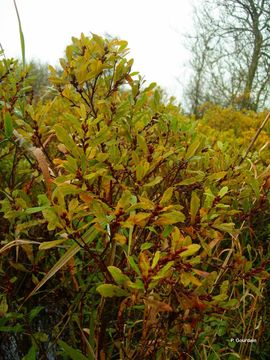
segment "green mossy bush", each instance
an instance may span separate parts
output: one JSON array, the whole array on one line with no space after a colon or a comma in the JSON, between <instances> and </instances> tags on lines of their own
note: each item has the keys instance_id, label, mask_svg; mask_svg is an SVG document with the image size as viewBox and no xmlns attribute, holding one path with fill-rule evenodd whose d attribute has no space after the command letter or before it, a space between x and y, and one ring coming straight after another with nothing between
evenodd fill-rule
<instances>
[{"instance_id":1,"label":"green mossy bush","mask_svg":"<svg viewBox=\"0 0 270 360\"><path fill-rule=\"evenodd\" d=\"M189 358L220 359L225 352L228 356L248 356L259 349L264 340L263 328L267 320L264 296L269 275L267 269L269 262L267 249L250 245L250 215L269 205L267 182L269 171L263 166L257 172L248 160L239 167L239 146L215 141L199 128L197 122L183 115L172 99L166 102L156 84L145 85L140 75L132 70L132 60L127 60L128 49L125 41L104 39L96 35L89 38L82 35L80 39L73 38L66 50L66 58L60 60L62 72L50 67L50 78L55 94L33 104L27 83L27 72L22 72L16 62L1 61L0 66L0 116L1 219L1 246L0 274L2 281L0 331L18 333L18 342L29 339L20 349L22 355L44 357L49 349L62 358L85 359L181 359ZM50 318L49 329L37 325L49 312L55 315ZM255 338L257 343L238 343L230 338ZM262 230L252 228L253 233Z\"/></svg>"}]
</instances>

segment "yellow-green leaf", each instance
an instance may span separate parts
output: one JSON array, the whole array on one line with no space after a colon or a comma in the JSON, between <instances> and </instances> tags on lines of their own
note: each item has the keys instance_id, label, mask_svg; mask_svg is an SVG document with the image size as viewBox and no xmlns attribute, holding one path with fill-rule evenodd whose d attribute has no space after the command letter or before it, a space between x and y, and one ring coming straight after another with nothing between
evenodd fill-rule
<instances>
[{"instance_id":1,"label":"yellow-green leaf","mask_svg":"<svg viewBox=\"0 0 270 360\"><path fill-rule=\"evenodd\" d=\"M227 294L229 287L229 282L230 281L226 280L224 281L223 281L221 285L220 292L222 294Z\"/></svg>"},{"instance_id":2,"label":"yellow-green leaf","mask_svg":"<svg viewBox=\"0 0 270 360\"><path fill-rule=\"evenodd\" d=\"M134 215L130 215L126 222L128 224L130 223L132 225L144 226L145 225L147 220L150 218L151 214L149 213L138 213Z\"/></svg>"},{"instance_id":3,"label":"yellow-green leaf","mask_svg":"<svg viewBox=\"0 0 270 360\"><path fill-rule=\"evenodd\" d=\"M59 240L55 240L44 242L39 245L39 250L47 250L58 246L62 244L66 241L66 239L63 239Z\"/></svg>"},{"instance_id":4,"label":"yellow-green leaf","mask_svg":"<svg viewBox=\"0 0 270 360\"><path fill-rule=\"evenodd\" d=\"M8 306L6 298L7 297L3 295L2 299L1 297L0 308L0 312L1 316L5 315L8 311Z\"/></svg>"},{"instance_id":5,"label":"yellow-green leaf","mask_svg":"<svg viewBox=\"0 0 270 360\"><path fill-rule=\"evenodd\" d=\"M227 294L218 294L220 295L213 296L213 300L217 302L223 301L227 300L228 296Z\"/></svg>"},{"instance_id":6,"label":"yellow-green leaf","mask_svg":"<svg viewBox=\"0 0 270 360\"><path fill-rule=\"evenodd\" d=\"M142 135L138 134L137 137L137 143L140 149L143 151L144 155L147 155L148 151L148 149L147 144L145 139Z\"/></svg>"},{"instance_id":7,"label":"yellow-green leaf","mask_svg":"<svg viewBox=\"0 0 270 360\"><path fill-rule=\"evenodd\" d=\"M154 269L158 263L158 262L160 258L160 251L156 251L156 252L152 261L152 263L151 268Z\"/></svg>"},{"instance_id":8,"label":"yellow-green leaf","mask_svg":"<svg viewBox=\"0 0 270 360\"><path fill-rule=\"evenodd\" d=\"M200 139L197 139L191 143L188 148L186 154L186 158L189 159L194 156L201 143Z\"/></svg>"},{"instance_id":9,"label":"yellow-green leaf","mask_svg":"<svg viewBox=\"0 0 270 360\"><path fill-rule=\"evenodd\" d=\"M183 236L178 228L179 227L174 227L171 233L172 240L171 241L171 247L172 251L176 251L177 250L183 246Z\"/></svg>"},{"instance_id":10,"label":"yellow-green leaf","mask_svg":"<svg viewBox=\"0 0 270 360\"><path fill-rule=\"evenodd\" d=\"M13 127L12 120L11 116L9 112L8 111L5 115L4 120L4 128L6 137L9 138L12 136L13 132Z\"/></svg>"},{"instance_id":11,"label":"yellow-green leaf","mask_svg":"<svg viewBox=\"0 0 270 360\"><path fill-rule=\"evenodd\" d=\"M163 179L161 176L158 176L150 182L146 184L142 185L145 187L151 187L156 185L160 183Z\"/></svg>"},{"instance_id":12,"label":"yellow-green leaf","mask_svg":"<svg viewBox=\"0 0 270 360\"><path fill-rule=\"evenodd\" d=\"M61 125L57 124L54 127L57 138L63 143L70 152L72 154L76 157L79 157L80 155L79 149L78 147L69 134Z\"/></svg>"},{"instance_id":13,"label":"yellow-green leaf","mask_svg":"<svg viewBox=\"0 0 270 360\"><path fill-rule=\"evenodd\" d=\"M224 223L222 224L214 224L213 227L214 228L221 231L226 232L232 232L234 229L234 223Z\"/></svg>"},{"instance_id":14,"label":"yellow-green leaf","mask_svg":"<svg viewBox=\"0 0 270 360\"><path fill-rule=\"evenodd\" d=\"M40 212L45 209L49 208L49 206L47 205L44 206L36 207L29 208L25 210L25 213L28 214L33 214L39 212Z\"/></svg>"},{"instance_id":15,"label":"yellow-green leaf","mask_svg":"<svg viewBox=\"0 0 270 360\"><path fill-rule=\"evenodd\" d=\"M226 195L228 191L228 187L226 186L225 186L221 188L218 194L219 197L221 198Z\"/></svg>"},{"instance_id":16,"label":"yellow-green leaf","mask_svg":"<svg viewBox=\"0 0 270 360\"><path fill-rule=\"evenodd\" d=\"M208 176L208 180L212 181L215 180L220 180L226 176L227 174L227 172L226 171L223 171L219 172L212 174Z\"/></svg>"},{"instance_id":17,"label":"yellow-green leaf","mask_svg":"<svg viewBox=\"0 0 270 360\"><path fill-rule=\"evenodd\" d=\"M137 264L132 256L128 256L128 261L130 266L137 274L137 275L141 276L141 273L139 268Z\"/></svg>"},{"instance_id":18,"label":"yellow-green leaf","mask_svg":"<svg viewBox=\"0 0 270 360\"><path fill-rule=\"evenodd\" d=\"M78 350L73 348L66 343L62 340L58 340L58 343L60 347L64 350L66 356L67 355L70 359L75 360L86 360L90 358L85 356ZM30 357L28 356L26 357L30 359ZM35 358L34 356L33 358ZM32 357L31 358L32 360Z\"/></svg>"},{"instance_id":19,"label":"yellow-green leaf","mask_svg":"<svg viewBox=\"0 0 270 360\"><path fill-rule=\"evenodd\" d=\"M124 297L129 295L129 293L118 286L113 284L103 284L99 286L98 286L96 290L100 293L101 296L106 297Z\"/></svg>"},{"instance_id":20,"label":"yellow-green leaf","mask_svg":"<svg viewBox=\"0 0 270 360\"><path fill-rule=\"evenodd\" d=\"M169 262L162 268L161 269L154 277L153 275L153 280L158 280L162 279L166 277L170 274L171 267L174 265L174 261L171 261Z\"/></svg>"},{"instance_id":21,"label":"yellow-green leaf","mask_svg":"<svg viewBox=\"0 0 270 360\"><path fill-rule=\"evenodd\" d=\"M252 282L248 282L247 285L248 288L254 292L257 296L262 297L262 294L258 287L255 286Z\"/></svg>"},{"instance_id":22,"label":"yellow-green leaf","mask_svg":"<svg viewBox=\"0 0 270 360\"><path fill-rule=\"evenodd\" d=\"M180 253L181 258L182 257L185 257L190 256L196 253L201 247L199 244L192 244L187 246L187 250L184 251Z\"/></svg>"},{"instance_id":23,"label":"yellow-green leaf","mask_svg":"<svg viewBox=\"0 0 270 360\"><path fill-rule=\"evenodd\" d=\"M162 226L167 225L171 225L180 222L184 222L185 220L185 215L182 213L178 211L173 211L171 212L162 214L155 222L156 225L160 225Z\"/></svg>"},{"instance_id":24,"label":"yellow-green leaf","mask_svg":"<svg viewBox=\"0 0 270 360\"><path fill-rule=\"evenodd\" d=\"M186 287L190 284L192 284L196 286L201 286L202 284L194 275L189 272L185 272L181 274L181 283Z\"/></svg>"},{"instance_id":25,"label":"yellow-green leaf","mask_svg":"<svg viewBox=\"0 0 270 360\"><path fill-rule=\"evenodd\" d=\"M165 205L170 201L173 194L173 189L174 191L173 187L169 187L164 193L160 201L160 205L164 206Z\"/></svg>"},{"instance_id":26,"label":"yellow-green leaf","mask_svg":"<svg viewBox=\"0 0 270 360\"><path fill-rule=\"evenodd\" d=\"M204 175L202 174L200 175L199 175L195 177L193 177L187 178L176 184L178 186L183 186L190 185L194 184L203 180Z\"/></svg>"},{"instance_id":27,"label":"yellow-green leaf","mask_svg":"<svg viewBox=\"0 0 270 360\"><path fill-rule=\"evenodd\" d=\"M197 213L200 208L200 199L195 191L193 191L191 196L190 209L191 220L191 224L194 224Z\"/></svg>"},{"instance_id":28,"label":"yellow-green leaf","mask_svg":"<svg viewBox=\"0 0 270 360\"><path fill-rule=\"evenodd\" d=\"M126 244L127 240L126 236L122 234L118 233L117 232L114 236L114 240L121 245L122 245Z\"/></svg>"},{"instance_id":29,"label":"yellow-green leaf","mask_svg":"<svg viewBox=\"0 0 270 360\"><path fill-rule=\"evenodd\" d=\"M114 266L108 266L108 269L113 278L117 284L121 285L128 284L131 282L128 276L122 273L122 271L118 268Z\"/></svg>"}]
</instances>

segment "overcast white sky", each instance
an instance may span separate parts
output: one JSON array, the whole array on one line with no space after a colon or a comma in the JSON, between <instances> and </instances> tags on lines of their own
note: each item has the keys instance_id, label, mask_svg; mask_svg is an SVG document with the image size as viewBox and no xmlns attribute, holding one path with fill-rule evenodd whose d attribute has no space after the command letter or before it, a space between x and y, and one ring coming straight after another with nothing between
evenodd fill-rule
<instances>
[{"instance_id":1,"label":"overcast white sky","mask_svg":"<svg viewBox=\"0 0 270 360\"><path fill-rule=\"evenodd\" d=\"M134 58L134 71L139 71L149 83L154 81L167 90L168 94L176 96L178 100L182 100L181 82L185 82L187 77L187 69L185 65L188 61L189 55L184 46L184 34L192 30L192 5L199 0L140 0L134 1L122 0L16 0L22 23L26 45L26 60L37 59L54 65L58 63L58 58L63 56L65 47L70 44L72 36L79 37L82 31L86 36L91 32L101 35L108 34L119 37L128 41L130 50L130 57ZM20 44L17 20L13 0L0 0L0 41L7 57L20 57Z\"/></svg>"}]
</instances>

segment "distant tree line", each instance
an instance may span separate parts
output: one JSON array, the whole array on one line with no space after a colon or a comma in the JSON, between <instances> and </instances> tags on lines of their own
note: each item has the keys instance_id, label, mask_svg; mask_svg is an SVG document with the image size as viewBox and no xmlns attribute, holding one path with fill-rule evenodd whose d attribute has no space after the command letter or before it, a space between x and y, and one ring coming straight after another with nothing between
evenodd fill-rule
<instances>
[{"instance_id":1,"label":"distant tree line","mask_svg":"<svg viewBox=\"0 0 270 360\"><path fill-rule=\"evenodd\" d=\"M32 79L32 85L34 97L38 98L39 97L45 94L46 90L50 85L48 78L49 76L48 64L40 62L40 61L31 60L29 64L29 75Z\"/></svg>"},{"instance_id":2,"label":"distant tree line","mask_svg":"<svg viewBox=\"0 0 270 360\"><path fill-rule=\"evenodd\" d=\"M192 56L190 63L192 70L192 75L186 90L186 94L189 105L190 111L199 117L202 103L210 102L224 106L232 106L238 109L251 109L257 111L269 106L270 98L270 0L202 0L200 7L195 10L194 23L194 33L188 36L189 46Z\"/></svg>"}]
</instances>

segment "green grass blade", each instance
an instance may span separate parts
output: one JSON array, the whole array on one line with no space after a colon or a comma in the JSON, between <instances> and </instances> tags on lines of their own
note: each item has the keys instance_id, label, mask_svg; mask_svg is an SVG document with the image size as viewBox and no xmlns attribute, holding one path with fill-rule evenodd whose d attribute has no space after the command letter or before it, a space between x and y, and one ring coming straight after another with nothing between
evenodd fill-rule
<instances>
[{"instance_id":1,"label":"green grass blade","mask_svg":"<svg viewBox=\"0 0 270 360\"><path fill-rule=\"evenodd\" d=\"M81 353L78 349L75 349L68 345L68 344L61 340L58 340L58 344L61 346L65 353L67 355L73 360L88 360L88 358Z\"/></svg>"},{"instance_id":2,"label":"green grass blade","mask_svg":"<svg viewBox=\"0 0 270 360\"><path fill-rule=\"evenodd\" d=\"M19 28L20 36L21 49L22 59L23 68L25 69L26 64L25 57L25 44L24 35L22 29L21 22L18 9L17 7L16 0L13 0L17 16Z\"/></svg>"},{"instance_id":3,"label":"green grass blade","mask_svg":"<svg viewBox=\"0 0 270 360\"><path fill-rule=\"evenodd\" d=\"M61 268L67 264L69 260L73 257L80 251L82 247L78 244L74 244L74 245L70 247L67 251L55 264L48 272L27 297L25 301L35 294L48 280L58 272ZM93 227L86 232L83 237L85 242L83 243L88 244L93 241L99 233L100 232Z\"/></svg>"}]
</instances>

